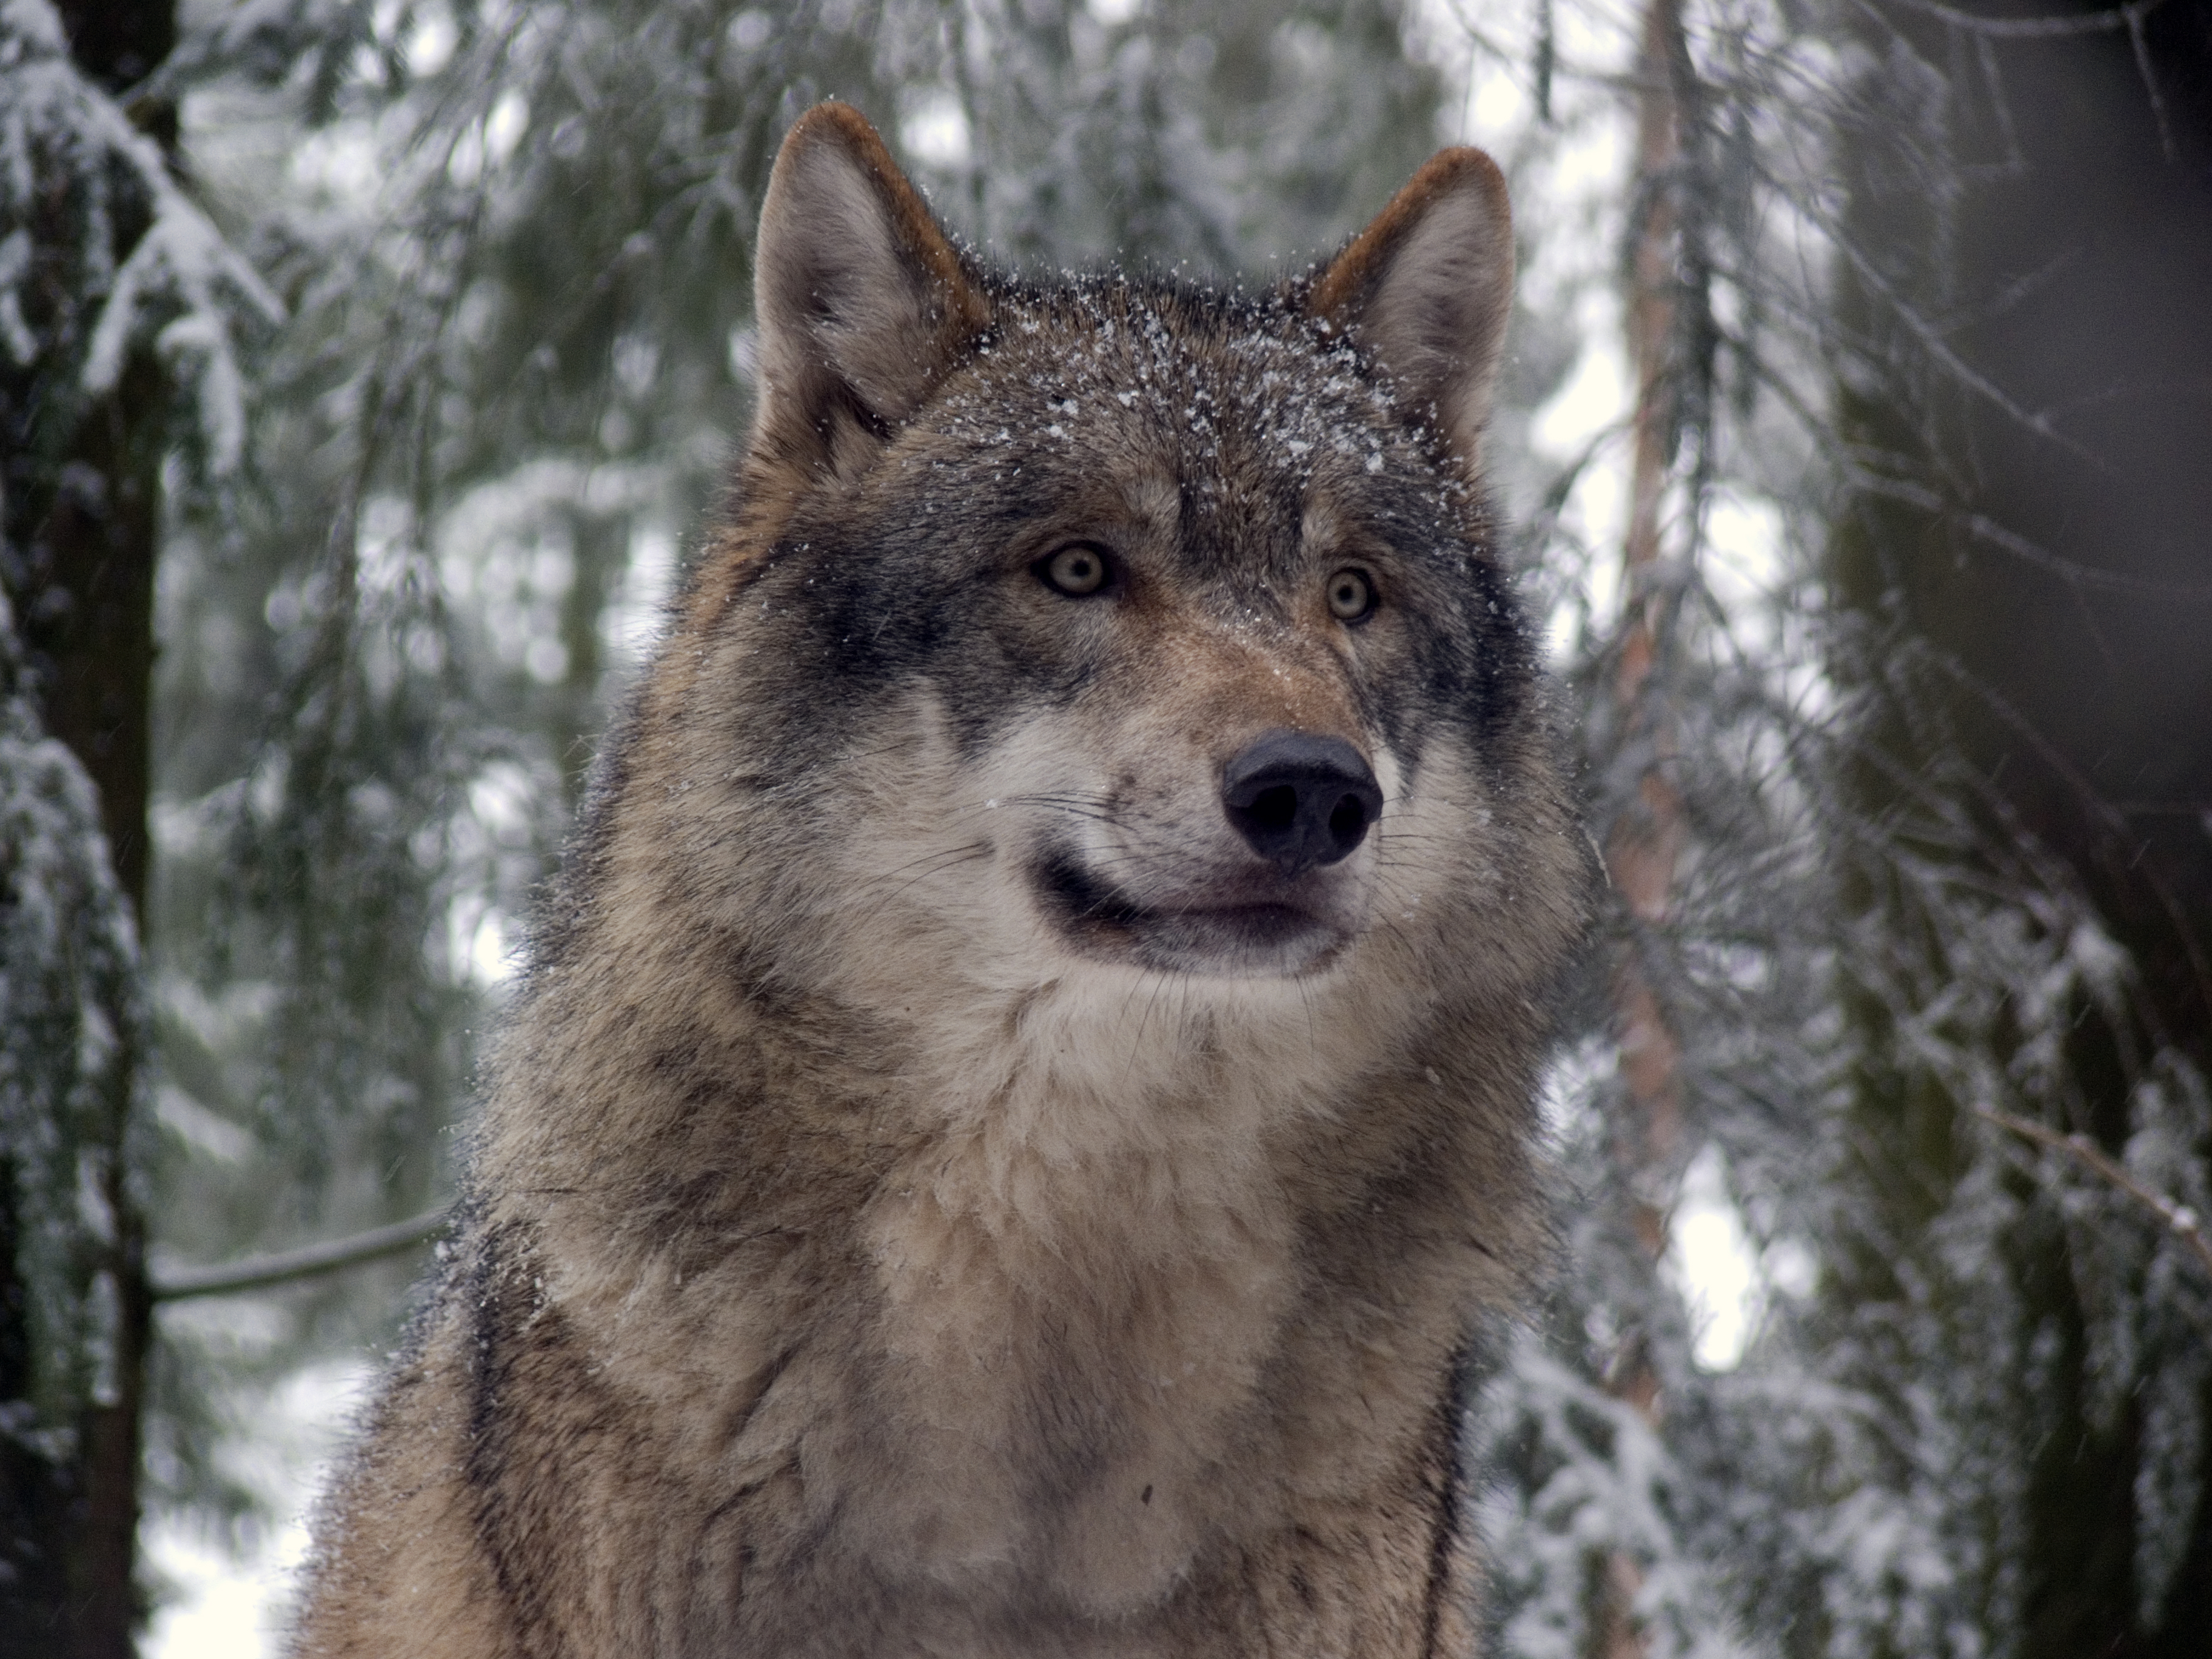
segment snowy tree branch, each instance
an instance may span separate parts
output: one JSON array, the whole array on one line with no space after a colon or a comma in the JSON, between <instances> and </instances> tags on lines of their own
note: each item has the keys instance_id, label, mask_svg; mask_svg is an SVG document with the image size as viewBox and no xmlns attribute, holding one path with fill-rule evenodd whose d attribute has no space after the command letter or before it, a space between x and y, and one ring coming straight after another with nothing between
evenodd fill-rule
<instances>
[{"instance_id":1,"label":"snowy tree branch","mask_svg":"<svg viewBox=\"0 0 2212 1659\"><path fill-rule=\"evenodd\" d=\"M1972 1109L1978 1116L2008 1132L2070 1157L2157 1215L2162 1224L2190 1247L2209 1274L2212 1274L2212 1242L2206 1238L2200 1218L2190 1209L2142 1184L2087 1136L2062 1134L2046 1126L1988 1108L1976 1106Z\"/></svg>"},{"instance_id":2,"label":"snowy tree branch","mask_svg":"<svg viewBox=\"0 0 2212 1659\"><path fill-rule=\"evenodd\" d=\"M36 267L27 229L76 183L106 215L110 170L127 177L143 197L151 221L116 267L103 238L93 239L94 270L81 297L93 315L77 374L82 392L97 398L115 390L128 351L166 307L179 313L155 330L154 344L165 357L195 360L197 386L202 428L216 474L237 466L246 443L245 383L228 293L273 326L287 315L284 303L173 176L169 160L118 102L74 64L60 16L46 0L0 0L0 227L16 227L0 244L0 343L21 367L70 341L71 330L53 324L44 343L29 324L20 289Z\"/></svg>"},{"instance_id":3,"label":"snowy tree branch","mask_svg":"<svg viewBox=\"0 0 2212 1659\"><path fill-rule=\"evenodd\" d=\"M1953 27L1988 39L2049 39L2139 28L2142 21L2165 3L2165 0L2131 0L2130 3L2112 9L2075 15L2057 15L2027 18L2002 18L1980 15L1933 0L1904 0L1909 9L1938 19Z\"/></svg>"},{"instance_id":4,"label":"snowy tree branch","mask_svg":"<svg viewBox=\"0 0 2212 1659\"><path fill-rule=\"evenodd\" d=\"M450 1204L410 1218L333 1241L212 1266L173 1269L155 1274L151 1291L156 1302L234 1293L337 1271L408 1249L436 1236L452 1218Z\"/></svg>"}]
</instances>

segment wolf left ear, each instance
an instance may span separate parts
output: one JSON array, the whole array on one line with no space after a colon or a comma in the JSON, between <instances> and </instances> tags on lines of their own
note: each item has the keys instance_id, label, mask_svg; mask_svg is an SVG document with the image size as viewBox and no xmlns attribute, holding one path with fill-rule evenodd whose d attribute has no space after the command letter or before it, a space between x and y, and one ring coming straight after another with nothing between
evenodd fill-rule
<instances>
[{"instance_id":1,"label":"wolf left ear","mask_svg":"<svg viewBox=\"0 0 2212 1659\"><path fill-rule=\"evenodd\" d=\"M1470 465L1477 459L1501 357L1513 283L1514 255L1507 188L1497 166L1481 150L1462 147L1443 149L1425 164L1378 216L1322 270L1308 294L1307 309L1334 327L1350 329L1390 374L1408 408L1424 414L1433 409L1443 434Z\"/></svg>"},{"instance_id":2,"label":"wolf left ear","mask_svg":"<svg viewBox=\"0 0 2212 1659\"><path fill-rule=\"evenodd\" d=\"M786 136L771 173L757 245L756 297L762 392L753 445L787 459L833 467L870 453L886 432L908 418L988 325L990 309L980 286L867 120L848 105L826 101L806 112Z\"/></svg>"}]
</instances>

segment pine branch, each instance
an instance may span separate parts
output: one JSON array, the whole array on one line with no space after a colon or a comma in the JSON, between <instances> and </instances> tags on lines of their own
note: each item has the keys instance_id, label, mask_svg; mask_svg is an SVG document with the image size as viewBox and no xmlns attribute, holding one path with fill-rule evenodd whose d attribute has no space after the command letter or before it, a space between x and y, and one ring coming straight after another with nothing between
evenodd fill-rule
<instances>
[{"instance_id":1,"label":"pine branch","mask_svg":"<svg viewBox=\"0 0 2212 1659\"><path fill-rule=\"evenodd\" d=\"M451 1218L452 1206L447 1205L413 1218L343 1238L222 1264L172 1269L155 1274L151 1293L157 1303L197 1297L234 1293L343 1269L408 1249L429 1239L443 1230Z\"/></svg>"},{"instance_id":2,"label":"pine branch","mask_svg":"<svg viewBox=\"0 0 2212 1659\"><path fill-rule=\"evenodd\" d=\"M1977 1115L2002 1128L2055 1151L2063 1152L2154 1213L2166 1228L2188 1244L2209 1273L2212 1275L2212 1241L2208 1241L2197 1213L2138 1181L2086 1135L2064 1135L2045 1126L1990 1109L1977 1106L1972 1108Z\"/></svg>"}]
</instances>

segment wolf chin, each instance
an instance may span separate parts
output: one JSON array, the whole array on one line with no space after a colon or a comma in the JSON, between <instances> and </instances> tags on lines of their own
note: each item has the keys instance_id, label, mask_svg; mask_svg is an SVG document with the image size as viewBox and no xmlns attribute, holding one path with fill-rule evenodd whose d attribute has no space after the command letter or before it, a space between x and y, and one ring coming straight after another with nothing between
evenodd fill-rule
<instances>
[{"instance_id":1,"label":"wolf chin","mask_svg":"<svg viewBox=\"0 0 2212 1659\"><path fill-rule=\"evenodd\" d=\"M1441 152L1334 261L1257 294L1110 273L1036 284L988 270L947 238L861 117L829 103L794 126L774 168L757 245L761 406L735 488L619 729L495 1058L447 1265L322 1514L295 1653L398 1659L1427 1655L1471 1651L1476 1587L1457 1449L1472 1331L1522 1296L1547 1252L1534 1104L1550 993L1583 928L1590 877L1520 609L1496 558L1478 454L1509 305L1512 246L1503 180L1479 151Z\"/></svg>"}]
</instances>

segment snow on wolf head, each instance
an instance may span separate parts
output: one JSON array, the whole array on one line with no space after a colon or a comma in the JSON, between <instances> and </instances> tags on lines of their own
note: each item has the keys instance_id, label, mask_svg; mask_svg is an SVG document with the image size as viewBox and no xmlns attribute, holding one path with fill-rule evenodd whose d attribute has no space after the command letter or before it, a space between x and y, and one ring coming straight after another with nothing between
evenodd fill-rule
<instances>
[{"instance_id":1,"label":"snow on wolf head","mask_svg":"<svg viewBox=\"0 0 2212 1659\"><path fill-rule=\"evenodd\" d=\"M1517 606L1493 558L1477 461L1510 283L1508 213L1497 170L1474 151L1444 151L1321 270L1256 295L1109 274L1033 285L986 270L947 240L860 116L825 104L795 126L773 172L757 260L763 402L728 518L702 551L658 657L604 756L595 797L492 1067L456 1247L327 1514L300 1651L331 1655L775 1654L784 1658L1431 1655L1465 1650L1473 1591L1457 1431L1475 1316L1521 1297L1546 1253L1533 1099L1552 987L1581 932L1589 875Z\"/></svg>"}]
</instances>

